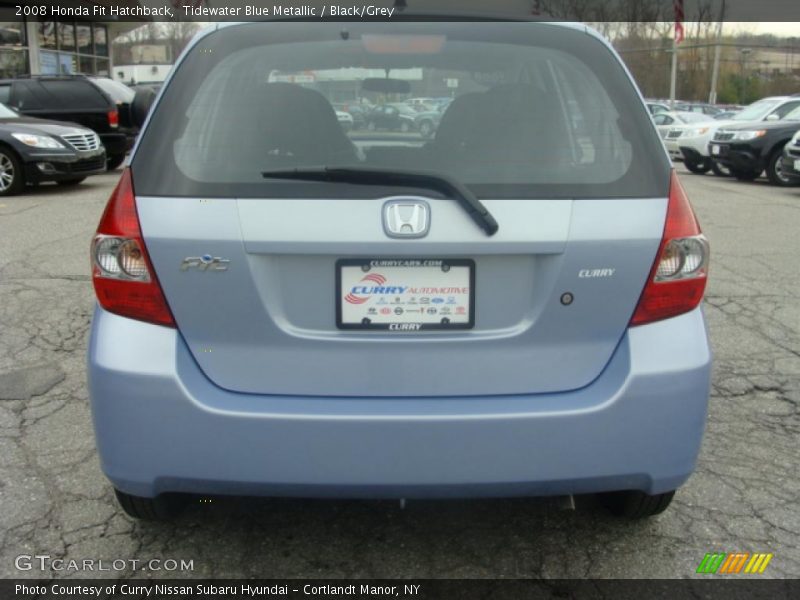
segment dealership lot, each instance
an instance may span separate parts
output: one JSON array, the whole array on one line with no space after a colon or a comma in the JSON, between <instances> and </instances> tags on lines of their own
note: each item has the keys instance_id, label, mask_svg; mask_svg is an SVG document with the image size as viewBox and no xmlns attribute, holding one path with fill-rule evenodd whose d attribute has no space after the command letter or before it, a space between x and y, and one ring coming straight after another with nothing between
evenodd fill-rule
<instances>
[{"instance_id":1,"label":"dealership lot","mask_svg":"<svg viewBox=\"0 0 800 600\"><path fill-rule=\"evenodd\" d=\"M409 503L403 511L396 502L219 499L197 505L172 524L132 523L118 508L96 458L85 382L84 355L94 298L88 271L88 243L119 172L95 177L72 190L43 185L27 195L0 199L0 505L0 577L42 576L37 570L17 571L14 557L31 554L78 560L180 559L193 561L193 572L136 571L138 576L403 577L682 577L692 575L706 552L770 552L774 555L765 576L800 577L800 514L796 509L800 488L796 475L800 462L800 303L797 297L797 260L800 254L800 188L776 188L761 180L751 183L689 174L678 167L712 247L711 279L705 304L716 358L709 421L698 470L665 514L648 522L631 523L611 518L589 498L578 498L578 512L560 511L550 502L524 499ZM128 567L95 574L114 577L132 574ZM76 572L61 570L44 576L75 576Z\"/></svg>"}]
</instances>

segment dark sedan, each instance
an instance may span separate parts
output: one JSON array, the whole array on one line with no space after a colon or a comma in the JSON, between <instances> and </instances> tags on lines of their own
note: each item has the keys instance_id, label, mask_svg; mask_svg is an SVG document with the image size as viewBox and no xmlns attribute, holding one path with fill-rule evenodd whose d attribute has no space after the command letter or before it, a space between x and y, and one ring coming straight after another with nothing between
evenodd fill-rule
<instances>
[{"instance_id":1,"label":"dark sedan","mask_svg":"<svg viewBox=\"0 0 800 600\"><path fill-rule=\"evenodd\" d=\"M68 123L22 116L0 103L0 196L22 193L26 186L50 181L65 185L74 185L83 181L87 176L104 172L106 168L106 152L96 133L86 128Z\"/></svg>"},{"instance_id":2,"label":"dark sedan","mask_svg":"<svg viewBox=\"0 0 800 600\"><path fill-rule=\"evenodd\" d=\"M413 131L416 127L417 112L409 106L401 103L389 104L376 107L369 115L367 119L367 129L371 131L382 129L392 131L399 131L405 133Z\"/></svg>"}]
</instances>

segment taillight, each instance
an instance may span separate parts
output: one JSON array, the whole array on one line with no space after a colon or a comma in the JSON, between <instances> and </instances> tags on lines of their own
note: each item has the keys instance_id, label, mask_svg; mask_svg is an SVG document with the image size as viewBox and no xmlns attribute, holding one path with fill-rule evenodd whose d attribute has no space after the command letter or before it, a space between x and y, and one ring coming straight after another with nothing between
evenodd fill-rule
<instances>
[{"instance_id":1,"label":"taillight","mask_svg":"<svg viewBox=\"0 0 800 600\"><path fill-rule=\"evenodd\" d=\"M107 115L108 119L108 123L111 128L117 128L119 125L119 113L117 109L108 111Z\"/></svg>"},{"instance_id":2,"label":"taillight","mask_svg":"<svg viewBox=\"0 0 800 600\"><path fill-rule=\"evenodd\" d=\"M140 228L130 170L125 169L107 204L91 247L92 277L98 302L105 310L123 316L175 328L175 323L148 256Z\"/></svg>"},{"instance_id":3,"label":"taillight","mask_svg":"<svg viewBox=\"0 0 800 600\"><path fill-rule=\"evenodd\" d=\"M665 227L660 246L646 284L630 324L640 325L676 316L693 310L702 300L707 280L709 245L702 233L693 210L674 170L671 175L669 199Z\"/></svg>"}]
</instances>

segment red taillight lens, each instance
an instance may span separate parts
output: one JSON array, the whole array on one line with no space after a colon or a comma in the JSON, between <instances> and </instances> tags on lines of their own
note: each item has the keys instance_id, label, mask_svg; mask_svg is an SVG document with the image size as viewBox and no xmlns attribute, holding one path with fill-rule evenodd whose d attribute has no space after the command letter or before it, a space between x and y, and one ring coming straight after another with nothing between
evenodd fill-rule
<instances>
[{"instance_id":1,"label":"red taillight lens","mask_svg":"<svg viewBox=\"0 0 800 600\"><path fill-rule=\"evenodd\" d=\"M120 180L110 198L102 217L91 248L92 276L98 302L105 310L123 316L175 328L175 323L148 256L140 228L130 170L125 169Z\"/></svg>"},{"instance_id":2,"label":"red taillight lens","mask_svg":"<svg viewBox=\"0 0 800 600\"><path fill-rule=\"evenodd\" d=\"M108 121L110 127L115 128L119 127L119 114L118 110L112 110L107 113Z\"/></svg>"},{"instance_id":3,"label":"red taillight lens","mask_svg":"<svg viewBox=\"0 0 800 600\"><path fill-rule=\"evenodd\" d=\"M670 190L664 234L652 269L631 321L632 326L645 324L686 313L697 307L702 300L707 280L709 246L701 231L694 212L674 170L671 175Z\"/></svg>"}]
</instances>

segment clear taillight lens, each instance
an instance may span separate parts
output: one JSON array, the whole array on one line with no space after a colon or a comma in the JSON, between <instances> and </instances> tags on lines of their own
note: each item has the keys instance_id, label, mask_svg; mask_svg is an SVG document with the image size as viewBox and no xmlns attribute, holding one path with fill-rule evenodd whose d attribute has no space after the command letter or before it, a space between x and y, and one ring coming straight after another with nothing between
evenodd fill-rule
<instances>
[{"instance_id":1,"label":"clear taillight lens","mask_svg":"<svg viewBox=\"0 0 800 600\"><path fill-rule=\"evenodd\" d=\"M671 175L670 191L664 232L656 258L631 321L632 326L645 324L672 317L691 311L699 305L702 300L706 284L709 256L709 244L703 235L688 199L674 171Z\"/></svg>"},{"instance_id":2,"label":"clear taillight lens","mask_svg":"<svg viewBox=\"0 0 800 600\"><path fill-rule=\"evenodd\" d=\"M175 327L174 320L149 259L139 223L130 169L125 169L107 205L91 247L92 277L98 302L105 310L123 316L170 327Z\"/></svg>"}]
</instances>

